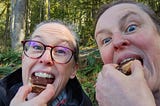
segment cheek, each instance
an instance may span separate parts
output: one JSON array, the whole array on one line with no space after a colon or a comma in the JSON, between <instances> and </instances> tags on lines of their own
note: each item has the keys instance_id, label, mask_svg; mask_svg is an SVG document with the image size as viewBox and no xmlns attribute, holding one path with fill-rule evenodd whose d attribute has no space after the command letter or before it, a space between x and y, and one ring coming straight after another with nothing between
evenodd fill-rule
<instances>
[{"instance_id":1,"label":"cheek","mask_svg":"<svg viewBox=\"0 0 160 106\"><path fill-rule=\"evenodd\" d=\"M64 69L62 73L63 77L70 78L70 76L71 76L73 72L73 68L72 67L68 67Z\"/></svg>"},{"instance_id":2,"label":"cheek","mask_svg":"<svg viewBox=\"0 0 160 106\"><path fill-rule=\"evenodd\" d=\"M57 65L57 69L59 72L60 76L64 78L64 79L68 79L72 76L73 76L75 72L77 69L75 68L75 64L72 59L68 64L62 64L64 65L61 64Z\"/></svg>"},{"instance_id":3,"label":"cheek","mask_svg":"<svg viewBox=\"0 0 160 106\"><path fill-rule=\"evenodd\" d=\"M100 50L101 57L104 64L112 63L113 61L113 53L111 49L112 48L106 47L102 48Z\"/></svg>"},{"instance_id":4,"label":"cheek","mask_svg":"<svg viewBox=\"0 0 160 106\"><path fill-rule=\"evenodd\" d=\"M29 74L30 71L32 66L33 66L34 62L33 64L33 61L32 61L27 57L24 56L22 60L22 76L23 82L24 84L28 84Z\"/></svg>"},{"instance_id":5,"label":"cheek","mask_svg":"<svg viewBox=\"0 0 160 106\"><path fill-rule=\"evenodd\" d=\"M22 61L22 76L23 84L26 85L28 81L28 69L26 64L24 64L26 63Z\"/></svg>"},{"instance_id":6,"label":"cheek","mask_svg":"<svg viewBox=\"0 0 160 106\"><path fill-rule=\"evenodd\" d=\"M64 88L64 87L68 81L70 77L71 73L71 69L68 67L64 67L66 66L58 65L60 66L56 66L58 72L56 78L57 76L55 83L54 82L55 86L54 84L55 88L60 89Z\"/></svg>"},{"instance_id":7,"label":"cheek","mask_svg":"<svg viewBox=\"0 0 160 106\"><path fill-rule=\"evenodd\" d=\"M132 44L133 44L137 47L144 51L152 51L153 47L156 47L158 45L154 42L158 42L156 40L160 38L155 38L157 37L152 34L148 33L148 34L143 35L145 34L139 34L139 36L136 36L134 39L132 36ZM135 39L136 38L138 39Z\"/></svg>"},{"instance_id":8,"label":"cheek","mask_svg":"<svg viewBox=\"0 0 160 106\"><path fill-rule=\"evenodd\" d=\"M68 68L66 64L56 64L55 62L55 66L58 73L58 75L62 77L66 75L69 70L69 66Z\"/></svg>"}]
</instances>

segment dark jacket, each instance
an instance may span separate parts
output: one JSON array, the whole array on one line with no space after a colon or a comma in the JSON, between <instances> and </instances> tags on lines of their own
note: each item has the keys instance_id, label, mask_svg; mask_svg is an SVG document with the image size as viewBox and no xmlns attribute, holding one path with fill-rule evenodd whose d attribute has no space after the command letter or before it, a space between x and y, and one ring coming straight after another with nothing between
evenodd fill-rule
<instances>
[{"instance_id":1,"label":"dark jacket","mask_svg":"<svg viewBox=\"0 0 160 106\"><path fill-rule=\"evenodd\" d=\"M10 102L15 95L18 90L21 85L22 87L22 72L21 68L17 70L0 80L0 106L9 106ZM68 92L67 93L67 94L69 97L67 101L68 102L67 105L60 105L63 106L77 106L72 103L72 100L76 100L80 103L79 104L78 106L92 106L90 99L89 99L82 89L80 84L78 80L76 79L78 78L73 78L75 79L70 79L68 83L67 84L66 88ZM69 92L72 91L72 93Z\"/></svg>"}]
</instances>

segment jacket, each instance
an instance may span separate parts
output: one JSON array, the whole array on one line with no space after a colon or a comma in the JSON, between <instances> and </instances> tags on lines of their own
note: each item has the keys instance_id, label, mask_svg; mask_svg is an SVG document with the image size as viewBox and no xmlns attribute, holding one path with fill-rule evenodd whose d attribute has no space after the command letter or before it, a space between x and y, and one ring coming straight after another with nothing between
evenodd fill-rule
<instances>
[{"instance_id":1,"label":"jacket","mask_svg":"<svg viewBox=\"0 0 160 106\"><path fill-rule=\"evenodd\" d=\"M10 103L12 99L15 95L20 87L23 85L22 82L22 70L20 67L19 69L13 72L2 79L0 81L0 106L9 106ZM74 100L78 101L79 106L92 106L92 104L90 100L86 94L84 92L79 82L76 77L74 79L70 79L67 84L66 86L68 98L67 97L67 102L68 103L64 104L58 106L78 106L71 102Z\"/></svg>"}]
</instances>

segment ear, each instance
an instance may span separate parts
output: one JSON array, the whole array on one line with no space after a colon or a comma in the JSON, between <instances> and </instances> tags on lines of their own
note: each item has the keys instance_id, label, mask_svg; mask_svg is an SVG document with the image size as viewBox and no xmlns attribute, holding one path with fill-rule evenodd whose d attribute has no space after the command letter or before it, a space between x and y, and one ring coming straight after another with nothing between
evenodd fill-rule
<instances>
[{"instance_id":1,"label":"ear","mask_svg":"<svg viewBox=\"0 0 160 106\"><path fill-rule=\"evenodd\" d=\"M79 67L78 64L75 64L73 68L73 70L70 76L70 79L73 79L76 75L78 68Z\"/></svg>"}]
</instances>

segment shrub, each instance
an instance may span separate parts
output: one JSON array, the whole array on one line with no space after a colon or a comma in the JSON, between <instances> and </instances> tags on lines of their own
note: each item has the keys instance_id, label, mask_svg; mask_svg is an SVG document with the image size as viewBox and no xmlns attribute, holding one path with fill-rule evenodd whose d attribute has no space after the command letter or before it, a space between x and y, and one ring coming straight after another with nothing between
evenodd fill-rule
<instances>
[{"instance_id":1,"label":"shrub","mask_svg":"<svg viewBox=\"0 0 160 106\"><path fill-rule=\"evenodd\" d=\"M0 56L0 75L1 77L6 75L10 73L12 71L16 69L21 66L21 53L13 51L9 50L11 51L1 53Z\"/></svg>"}]
</instances>

